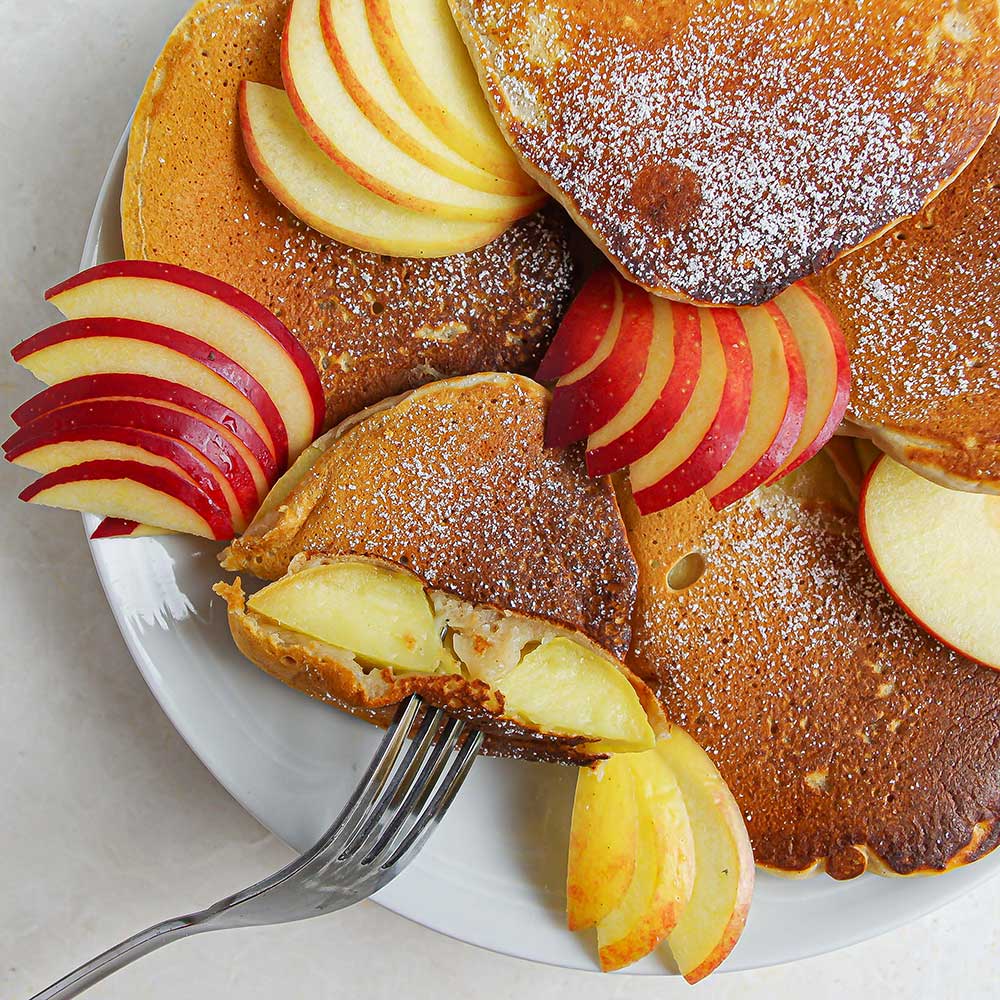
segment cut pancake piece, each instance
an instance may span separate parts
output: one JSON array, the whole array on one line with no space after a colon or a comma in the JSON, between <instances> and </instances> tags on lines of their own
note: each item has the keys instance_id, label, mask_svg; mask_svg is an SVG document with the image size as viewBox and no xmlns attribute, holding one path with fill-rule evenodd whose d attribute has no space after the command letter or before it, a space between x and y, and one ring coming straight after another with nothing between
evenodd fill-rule
<instances>
[{"instance_id":1,"label":"cut pancake piece","mask_svg":"<svg viewBox=\"0 0 1000 1000\"><path fill-rule=\"evenodd\" d=\"M629 665L654 686L669 717L688 732L712 757L743 810L758 864L787 873L808 874L821 865L835 878L852 878L868 868L879 873L912 874L942 871L981 858L1000 842L1000 746L994 736L1000 696L1000 676L950 652L910 620L885 591L871 567L858 527L854 503L824 452L777 484L762 487L741 503L716 513L702 496L645 518L623 498L623 510L641 575Z\"/></svg>"},{"instance_id":2,"label":"cut pancake piece","mask_svg":"<svg viewBox=\"0 0 1000 1000\"><path fill-rule=\"evenodd\" d=\"M365 0L369 24L374 41L394 83L415 112L438 137L465 158L491 173L531 189L536 185L524 172L497 126L482 94L477 76L445 0Z\"/></svg>"},{"instance_id":3,"label":"cut pancake piece","mask_svg":"<svg viewBox=\"0 0 1000 1000\"><path fill-rule=\"evenodd\" d=\"M518 752L581 763L609 754L649 750L666 724L650 692L622 664L586 636L546 620L467 601L450 592L432 588L408 569L382 560L351 555L302 556L292 561L288 575L245 600L240 581L214 588L227 602L231 632L238 647L256 666L312 696L384 722L396 704L412 693L471 721L488 735L488 748L500 753L518 747Z\"/></svg>"},{"instance_id":4,"label":"cut pancake piece","mask_svg":"<svg viewBox=\"0 0 1000 1000\"><path fill-rule=\"evenodd\" d=\"M629 619L635 570L610 483L587 477L580 452L546 449L542 440L549 395L540 385L522 377L490 373L439 382L422 388L383 408L375 408L336 439L276 509L263 516L224 553L224 568L274 580L282 576L299 552L358 552L408 566L433 587L453 591L465 599L557 621L584 632L616 656L623 657L629 646Z\"/></svg>"},{"instance_id":5,"label":"cut pancake piece","mask_svg":"<svg viewBox=\"0 0 1000 1000\"><path fill-rule=\"evenodd\" d=\"M702 366L697 385L682 416L654 449L630 466L630 480L637 505L644 512L650 512L680 501L709 483L722 468L735 449L745 429L749 411L754 371L746 330L738 314L732 310L701 310Z\"/></svg>"},{"instance_id":6,"label":"cut pancake piece","mask_svg":"<svg viewBox=\"0 0 1000 1000\"><path fill-rule=\"evenodd\" d=\"M695 302L739 305L758 304L925 205L964 168L992 129L1000 106L1000 31L995 0L924 0L862 0L856 3L762 4L757 0L708 0L695 4L611 4L594 0L451 0L451 5L501 127L531 173L560 201L626 276L658 293Z\"/></svg>"},{"instance_id":7,"label":"cut pancake piece","mask_svg":"<svg viewBox=\"0 0 1000 1000\"><path fill-rule=\"evenodd\" d=\"M995 131L974 161L945 192L918 215L809 282L842 327L851 358L853 386L847 417L855 427L898 461L935 482L953 489L1000 493L1000 335L995 318L1000 314L1000 260L995 250L1000 223L1000 133Z\"/></svg>"},{"instance_id":8,"label":"cut pancake piece","mask_svg":"<svg viewBox=\"0 0 1000 1000\"><path fill-rule=\"evenodd\" d=\"M806 407L807 387L803 364L795 339L787 320L777 308L769 306L740 310L740 317L746 331L752 359L753 380L745 431L724 467L704 488L705 495L718 510L745 496L774 475L790 454L799 436Z\"/></svg>"},{"instance_id":9,"label":"cut pancake piece","mask_svg":"<svg viewBox=\"0 0 1000 1000\"><path fill-rule=\"evenodd\" d=\"M538 187L524 175L520 184L504 180L474 165L442 141L411 108L402 95L382 60L374 41L366 10L365 0L320 0L320 15L324 41L341 81L356 105L386 138L419 162L456 182L485 192L516 195L529 192ZM478 87L467 95L467 99L484 101Z\"/></svg>"},{"instance_id":10,"label":"cut pancake piece","mask_svg":"<svg viewBox=\"0 0 1000 1000\"><path fill-rule=\"evenodd\" d=\"M383 135L351 98L327 50L322 31L319 0L291 0L282 41L282 77L290 102L305 130L320 149L355 180L388 201L441 218L509 223L537 209L546 198L542 193L530 195L505 195L477 190L450 179L413 158Z\"/></svg>"},{"instance_id":11,"label":"cut pancake piece","mask_svg":"<svg viewBox=\"0 0 1000 1000\"><path fill-rule=\"evenodd\" d=\"M150 75L134 118L122 198L122 230L126 256L177 264L212 275L242 290L278 316L309 354L322 379L328 426L376 401L441 377L486 370L532 371L570 298L574 272L564 214L552 208L517 223L483 248L446 258L401 258L360 251L322 235L299 221L261 184L247 158L240 136L238 90L243 79L281 88L280 39L288 7L286 0L201 0L174 30Z\"/></svg>"},{"instance_id":12,"label":"cut pancake piece","mask_svg":"<svg viewBox=\"0 0 1000 1000\"><path fill-rule=\"evenodd\" d=\"M20 493L19 498L23 501L52 507L127 519L214 540L223 540L233 537L232 524L228 514L193 483L166 469L129 461L108 460L88 462L62 468L41 477Z\"/></svg>"},{"instance_id":13,"label":"cut pancake piece","mask_svg":"<svg viewBox=\"0 0 1000 1000\"><path fill-rule=\"evenodd\" d=\"M503 223L442 219L392 203L359 184L319 149L302 127L284 91L244 80L240 86L240 119L246 151L256 173L271 193L301 220L319 232L360 249L404 257L438 257L474 249L494 240L507 225Z\"/></svg>"}]
</instances>

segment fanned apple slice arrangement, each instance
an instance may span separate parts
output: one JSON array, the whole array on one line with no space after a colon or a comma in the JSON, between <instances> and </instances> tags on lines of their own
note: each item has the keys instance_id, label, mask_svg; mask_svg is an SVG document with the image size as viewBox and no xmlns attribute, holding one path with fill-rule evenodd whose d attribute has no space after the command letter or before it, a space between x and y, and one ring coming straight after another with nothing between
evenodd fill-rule
<instances>
[{"instance_id":1,"label":"fanned apple slice arrangement","mask_svg":"<svg viewBox=\"0 0 1000 1000\"><path fill-rule=\"evenodd\" d=\"M11 356L49 386L12 413L18 429L4 444L7 460L43 475L20 494L25 501L105 516L94 538L175 530L221 541L243 531L286 466L321 433L326 411L320 379L311 358L279 320L251 297L214 278L177 266L144 261L119 261L92 268L51 289L46 296L67 318L14 347Z\"/></svg>"},{"instance_id":2,"label":"fanned apple slice arrangement","mask_svg":"<svg viewBox=\"0 0 1000 1000\"><path fill-rule=\"evenodd\" d=\"M446 0L421 0L417 3L388 0L292 0L282 40L283 90L244 80L239 97L241 131L252 166L269 191L305 224L350 246L396 256L441 256L470 250L490 242L518 219L539 208L546 196L522 169L493 121Z\"/></svg>"},{"instance_id":3,"label":"fanned apple slice arrangement","mask_svg":"<svg viewBox=\"0 0 1000 1000\"><path fill-rule=\"evenodd\" d=\"M846 346L838 326L821 302L806 287L794 286L763 306L740 308L700 308L655 297L604 268L590 278L567 313L538 371L540 381L556 382L546 430L546 444L561 448L586 438L588 471L596 477L628 468L636 506L645 514L664 509L702 490L718 510L800 466L819 451L840 424L849 399L850 373Z\"/></svg>"},{"instance_id":4,"label":"fanned apple slice arrangement","mask_svg":"<svg viewBox=\"0 0 1000 1000\"><path fill-rule=\"evenodd\" d=\"M579 771L573 811L567 881L568 925L574 931L596 927L601 970L614 971L634 963L666 942L684 978L693 984L708 975L728 956L744 929L755 881L752 849L740 809L711 759L687 733L674 725L652 750L614 756L596 767Z\"/></svg>"}]
</instances>

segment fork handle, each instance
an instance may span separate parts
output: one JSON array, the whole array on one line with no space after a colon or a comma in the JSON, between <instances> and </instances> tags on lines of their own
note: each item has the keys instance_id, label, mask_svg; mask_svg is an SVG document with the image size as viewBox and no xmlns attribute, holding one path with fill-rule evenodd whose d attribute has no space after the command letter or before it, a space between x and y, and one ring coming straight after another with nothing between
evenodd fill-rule
<instances>
[{"instance_id":1,"label":"fork handle","mask_svg":"<svg viewBox=\"0 0 1000 1000\"><path fill-rule=\"evenodd\" d=\"M31 1000L67 1000L77 996L106 977L146 955L172 942L206 929L200 922L198 915L191 915L167 920L152 926L130 937L81 966L44 990L36 994Z\"/></svg>"}]
</instances>

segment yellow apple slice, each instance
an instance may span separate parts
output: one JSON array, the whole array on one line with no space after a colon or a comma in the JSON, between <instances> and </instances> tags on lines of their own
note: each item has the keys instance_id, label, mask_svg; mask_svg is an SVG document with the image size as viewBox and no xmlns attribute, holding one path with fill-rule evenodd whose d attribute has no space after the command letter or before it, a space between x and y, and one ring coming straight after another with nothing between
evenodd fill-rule
<instances>
[{"instance_id":1,"label":"yellow apple slice","mask_svg":"<svg viewBox=\"0 0 1000 1000\"><path fill-rule=\"evenodd\" d=\"M506 714L537 726L545 732L584 736L594 740L587 748L599 753L631 752L649 749L656 740L647 715L633 687L613 662L566 637L559 637L540 644L499 680L496 687L504 696Z\"/></svg>"},{"instance_id":2,"label":"yellow apple slice","mask_svg":"<svg viewBox=\"0 0 1000 1000\"><path fill-rule=\"evenodd\" d=\"M434 623L434 616L423 586L417 577L388 567L365 562L342 561L313 567L291 574L268 586L251 597L248 604L250 610L287 628L351 652L366 660L402 672L435 673L441 663L443 648Z\"/></svg>"},{"instance_id":3,"label":"yellow apple slice","mask_svg":"<svg viewBox=\"0 0 1000 1000\"><path fill-rule=\"evenodd\" d=\"M507 195L479 191L457 182L420 163L386 138L351 99L328 53L322 30L319 0L292 0L283 37L282 56L282 75L290 102L303 127L320 149L357 182L390 202L440 218L511 223L537 209L544 200L543 194Z\"/></svg>"},{"instance_id":4,"label":"yellow apple slice","mask_svg":"<svg viewBox=\"0 0 1000 1000\"><path fill-rule=\"evenodd\" d=\"M627 760L630 755L614 755L592 768L579 768L573 807L567 875L567 913L569 930L579 931L596 925L622 902L635 872L638 844L638 808L634 773Z\"/></svg>"},{"instance_id":5,"label":"yellow apple slice","mask_svg":"<svg viewBox=\"0 0 1000 1000\"><path fill-rule=\"evenodd\" d=\"M686 807L677 778L654 749L645 753L628 755L625 759L635 776L639 821L635 868L632 881L620 905L598 923L599 960L603 971L613 971L634 963L654 950L675 928L691 896L695 877L695 846Z\"/></svg>"},{"instance_id":6,"label":"yellow apple slice","mask_svg":"<svg viewBox=\"0 0 1000 1000\"><path fill-rule=\"evenodd\" d=\"M244 81L240 91L240 117L245 147L253 168L269 191L297 217L319 232L359 249L393 256L438 257L469 251L490 242L502 233L507 223L441 219L399 206L371 192L345 173L315 145L302 127L284 91L261 84Z\"/></svg>"},{"instance_id":7,"label":"yellow apple slice","mask_svg":"<svg viewBox=\"0 0 1000 1000\"><path fill-rule=\"evenodd\" d=\"M872 466L862 492L860 514L862 535L874 568L891 595L916 622L950 648L986 666L1000 670L1000 496L956 491L931 482L884 455Z\"/></svg>"},{"instance_id":8,"label":"yellow apple slice","mask_svg":"<svg viewBox=\"0 0 1000 1000\"><path fill-rule=\"evenodd\" d=\"M535 185L525 174L494 120L482 92L478 77L448 6L447 0L365 0L373 38L383 60L396 85L417 115L447 144L466 159L495 175L524 185L525 192Z\"/></svg>"},{"instance_id":9,"label":"yellow apple slice","mask_svg":"<svg viewBox=\"0 0 1000 1000\"><path fill-rule=\"evenodd\" d=\"M728 956L742 933L749 910L754 881L754 863L751 845L741 812L724 780L704 750L682 729L673 725L669 736L657 742L657 751L676 777L686 806L694 840L695 876L693 891L680 919L668 938L668 944L680 971L688 982L695 983L709 974Z\"/></svg>"},{"instance_id":10,"label":"yellow apple slice","mask_svg":"<svg viewBox=\"0 0 1000 1000\"><path fill-rule=\"evenodd\" d=\"M475 166L442 141L413 110L400 93L381 58L371 33L364 0L321 0L321 21L327 49L344 86L358 107L386 138L415 159L443 176L480 191L515 195L523 192L524 188Z\"/></svg>"}]
</instances>

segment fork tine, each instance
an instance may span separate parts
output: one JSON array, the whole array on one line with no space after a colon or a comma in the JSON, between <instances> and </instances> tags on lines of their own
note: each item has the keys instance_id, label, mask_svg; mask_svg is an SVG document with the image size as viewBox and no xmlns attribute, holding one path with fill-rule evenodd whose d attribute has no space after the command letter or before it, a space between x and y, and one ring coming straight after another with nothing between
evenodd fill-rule
<instances>
[{"instance_id":1,"label":"fork tine","mask_svg":"<svg viewBox=\"0 0 1000 1000\"><path fill-rule=\"evenodd\" d=\"M451 718L440 736L432 754L427 757L419 774L412 783L403 801L399 805L387 826L381 831L374 844L361 861L361 865L369 865L386 850L407 820L421 809L432 792L451 756L452 752L466 725L463 720Z\"/></svg>"},{"instance_id":2,"label":"fork tine","mask_svg":"<svg viewBox=\"0 0 1000 1000\"><path fill-rule=\"evenodd\" d=\"M441 724L447 717L442 709L428 709L423 718L416 737L409 743L401 764L389 775L376 799L370 803L356 828L342 848L337 860L345 860L354 854L378 826L390 808L400 799L408 777L421 763L429 748L433 743Z\"/></svg>"},{"instance_id":3,"label":"fork tine","mask_svg":"<svg viewBox=\"0 0 1000 1000\"><path fill-rule=\"evenodd\" d=\"M382 871L408 863L443 817L468 774L482 746L484 737L481 731L469 734L429 804L425 806L408 832L389 857L378 866Z\"/></svg>"},{"instance_id":4,"label":"fork tine","mask_svg":"<svg viewBox=\"0 0 1000 1000\"><path fill-rule=\"evenodd\" d=\"M364 775L336 820L316 847L316 851L324 849L335 839L352 830L363 818L371 804L379 796L387 781L417 714L423 703L419 696L413 695L400 705L391 725L386 731Z\"/></svg>"}]
</instances>

